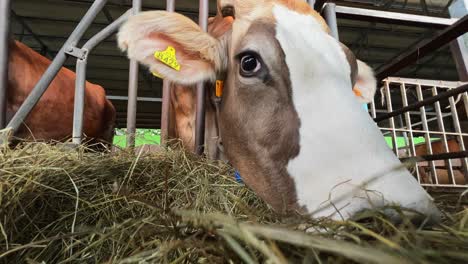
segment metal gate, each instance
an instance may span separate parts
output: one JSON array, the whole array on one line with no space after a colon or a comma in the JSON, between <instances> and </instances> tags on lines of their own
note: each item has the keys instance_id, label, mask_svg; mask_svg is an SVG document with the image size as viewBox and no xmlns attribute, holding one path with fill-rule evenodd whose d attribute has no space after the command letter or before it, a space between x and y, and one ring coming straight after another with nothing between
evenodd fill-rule
<instances>
[{"instance_id":1,"label":"metal gate","mask_svg":"<svg viewBox=\"0 0 468 264\"><path fill-rule=\"evenodd\" d=\"M389 144L397 156L404 160L410 157L423 157L424 160L415 163L412 170L417 179L423 186L438 187L468 187L468 160L466 153L468 142L468 94L466 90L468 83L398 78L385 78L380 93L380 98L376 98L370 105L370 114L377 122L382 132L389 140Z\"/></svg>"}]
</instances>

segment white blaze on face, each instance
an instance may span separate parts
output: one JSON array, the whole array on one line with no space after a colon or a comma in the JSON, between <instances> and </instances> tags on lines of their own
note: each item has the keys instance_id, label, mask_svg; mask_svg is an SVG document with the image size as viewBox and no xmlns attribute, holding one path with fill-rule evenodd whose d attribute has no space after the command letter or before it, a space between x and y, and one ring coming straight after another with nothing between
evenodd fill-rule
<instances>
[{"instance_id":1,"label":"white blaze on face","mask_svg":"<svg viewBox=\"0 0 468 264\"><path fill-rule=\"evenodd\" d=\"M294 180L299 204L306 207L309 213L316 217L348 218L361 209L394 203L432 215L438 214L430 198L413 177L404 169L394 170L402 165L387 146L379 130L352 93L350 77L350 68L345 56L337 41L323 31L319 23L311 16L300 14L281 5L275 5L273 13L277 23L276 36L285 54L291 81L294 105L301 121L300 134L300 155L288 163L288 171ZM384 176L362 188L360 186L376 176ZM336 208L340 210L340 214L336 214ZM332 207L329 199L334 202ZM347 199L338 199L343 196Z\"/></svg>"}]
</instances>

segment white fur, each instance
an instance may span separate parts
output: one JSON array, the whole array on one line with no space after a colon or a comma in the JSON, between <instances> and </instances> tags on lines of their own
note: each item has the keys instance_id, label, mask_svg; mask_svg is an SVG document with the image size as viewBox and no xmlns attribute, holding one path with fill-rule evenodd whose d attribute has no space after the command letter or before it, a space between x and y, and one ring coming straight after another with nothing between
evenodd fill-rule
<instances>
[{"instance_id":1,"label":"white fur","mask_svg":"<svg viewBox=\"0 0 468 264\"><path fill-rule=\"evenodd\" d=\"M406 169L395 169L402 165L387 146L378 128L358 102L349 87L350 79L350 68L344 53L336 41L322 30L312 16L302 15L288 9L281 5L275 5L273 12L277 22L277 38L285 52L287 64L289 68L295 107L301 120L300 135L300 155L288 163L288 171L294 179L299 202L315 217L331 217L335 219L348 218L362 209L394 203L434 216L439 214L430 197ZM379 176L378 180L368 184L365 182ZM339 209L339 214L332 205Z\"/></svg>"},{"instance_id":2,"label":"white fur","mask_svg":"<svg viewBox=\"0 0 468 264\"><path fill-rule=\"evenodd\" d=\"M377 81L375 77L374 72L370 66L363 62L357 59L358 69L358 73L356 85L359 90L360 90L362 95L357 100L362 103L371 103L374 98L376 91Z\"/></svg>"}]
</instances>

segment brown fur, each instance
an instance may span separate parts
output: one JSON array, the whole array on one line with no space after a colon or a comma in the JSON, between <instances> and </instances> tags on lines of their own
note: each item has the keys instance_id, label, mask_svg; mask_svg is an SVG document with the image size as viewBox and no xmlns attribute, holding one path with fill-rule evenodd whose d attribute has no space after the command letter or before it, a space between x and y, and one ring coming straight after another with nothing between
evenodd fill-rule
<instances>
[{"instance_id":1,"label":"brown fur","mask_svg":"<svg viewBox=\"0 0 468 264\"><path fill-rule=\"evenodd\" d=\"M436 165L437 179L439 184L451 184L452 180L449 176L448 171L445 167L447 164L444 162L439 162L435 161ZM425 166L420 166L418 167L421 178L422 183L435 183L432 176L431 170L429 165ZM458 163L458 169L453 170L456 184L464 185L466 182L463 171L461 167L461 159L452 160L453 163ZM441 154L446 153L444 145L442 141L441 141L431 143L432 153L435 154ZM451 139L447 141L448 145L449 152L457 152L461 151L461 147L456 139ZM416 152L416 156L423 156L429 154L428 148L426 144L422 144L415 147Z\"/></svg>"},{"instance_id":2,"label":"brown fur","mask_svg":"<svg viewBox=\"0 0 468 264\"><path fill-rule=\"evenodd\" d=\"M76 77L75 73L63 67L50 86L14 137L48 141L60 141L68 139L72 133L75 81ZM8 97L7 107L10 117L16 112L51 63L52 62L25 45L17 41L12 41L10 47ZM104 89L100 86L87 82L85 90L84 134L88 137L108 142L112 142L116 111L110 101L106 99Z\"/></svg>"},{"instance_id":3,"label":"brown fur","mask_svg":"<svg viewBox=\"0 0 468 264\"><path fill-rule=\"evenodd\" d=\"M221 134L228 158L242 174L244 182L276 210L282 212L296 209L295 190L293 181L285 169L288 161L299 153L299 137L298 130L300 123L299 119L292 103L292 94L288 68L284 60L285 56L275 36L274 25L259 21L252 24L243 41L234 53L238 53L248 43L270 43L272 48L268 49L269 53L262 54L262 58L270 60L265 62L269 72L262 73L266 79L262 80L251 80L255 83L245 83L239 78L237 66L231 64L221 110ZM281 72L277 69L286 69ZM257 141L252 139L262 139Z\"/></svg>"}]
</instances>

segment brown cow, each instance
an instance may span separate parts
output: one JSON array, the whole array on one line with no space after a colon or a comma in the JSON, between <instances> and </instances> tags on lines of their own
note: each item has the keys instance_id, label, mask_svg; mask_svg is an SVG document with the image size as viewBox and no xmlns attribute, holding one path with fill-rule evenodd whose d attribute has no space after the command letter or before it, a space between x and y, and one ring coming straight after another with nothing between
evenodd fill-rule
<instances>
[{"instance_id":1,"label":"brown cow","mask_svg":"<svg viewBox=\"0 0 468 264\"><path fill-rule=\"evenodd\" d=\"M437 176L437 180L438 184L451 184L454 182L449 178L449 174L444 161L435 161L435 164ZM429 166L428 162L421 162L418 168L422 184L433 184L437 183L432 179L434 178L431 171L431 167ZM455 184L462 185L466 184L466 180L463 171L461 159L453 159L452 162L455 181ZM431 142L432 154L441 154L446 153L444 145L442 141ZM460 152L461 148L459 142L455 139L448 139L447 143L449 151L447 152ZM430 153L426 144L421 144L416 146L415 145L416 156L422 156L427 155Z\"/></svg>"},{"instance_id":2,"label":"brown cow","mask_svg":"<svg viewBox=\"0 0 468 264\"><path fill-rule=\"evenodd\" d=\"M75 73L63 67L21 127L14 136L19 139L47 141L63 141L69 139L72 133L73 115L74 109ZM48 67L52 62L27 46L17 41L11 40L10 45L7 112L7 119L11 118L20 107ZM104 89L100 86L87 82L85 90L85 105L83 131L86 136L99 142L112 143L116 113L114 106L106 97Z\"/></svg>"},{"instance_id":3,"label":"brown cow","mask_svg":"<svg viewBox=\"0 0 468 264\"><path fill-rule=\"evenodd\" d=\"M237 10L237 0L229 7L234 10L235 20L231 30L219 38L215 38L204 32L191 20L183 15L161 11L143 12L130 18L120 29L118 36L119 47L127 53L129 57L138 61L172 82L184 85L193 85L202 81L214 81L221 77L226 81L220 109L220 129L226 156L242 176L243 181L278 212L300 211L314 217L329 217L335 219L346 219L365 209L396 204L419 211L435 219L440 218L440 213L427 193L403 166L388 147L379 129L354 96L351 88L354 82L352 69L356 62L350 61L339 42L332 37L322 18L302 0L266 0L262 1L244 0ZM167 49L173 57L166 59L156 56Z\"/></svg>"}]
</instances>

